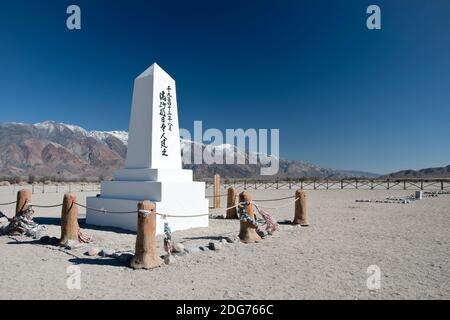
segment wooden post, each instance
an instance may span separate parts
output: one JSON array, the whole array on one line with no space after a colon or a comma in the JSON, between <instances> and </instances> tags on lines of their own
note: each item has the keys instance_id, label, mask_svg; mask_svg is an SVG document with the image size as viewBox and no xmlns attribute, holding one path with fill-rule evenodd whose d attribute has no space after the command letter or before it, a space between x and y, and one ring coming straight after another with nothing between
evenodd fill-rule
<instances>
[{"instance_id":1,"label":"wooden post","mask_svg":"<svg viewBox=\"0 0 450 320\"><path fill-rule=\"evenodd\" d=\"M23 189L17 192L17 201L16 205L15 216L17 217L21 215L25 212L26 212L31 202L31 191L28 189Z\"/></svg>"},{"instance_id":2,"label":"wooden post","mask_svg":"<svg viewBox=\"0 0 450 320\"><path fill-rule=\"evenodd\" d=\"M134 269L150 269L158 267L163 264L163 260L157 255L156 242L156 217L155 204L148 201L138 202L138 224L135 250L135 254L130 263L130 266Z\"/></svg>"},{"instance_id":3,"label":"wooden post","mask_svg":"<svg viewBox=\"0 0 450 320\"><path fill-rule=\"evenodd\" d=\"M238 203L236 203L237 198L236 189L232 187L230 187L228 188L227 197L227 208L229 208L234 206ZM237 208L231 208L233 209L228 209L226 212L226 219L237 219L238 217L237 212Z\"/></svg>"},{"instance_id":4,"label":"wooden post","mask_svg":"<svg viewBox=\"0 0 450 320\"><path fill-rule=\"evenodd\" d=\"M421 190L425 189L424 188L424 182L425 181L421 180Z\"/></svg>"},{"instance_id":5,"label":"wooden post","mask_svg":"<svg viewBox=\"0 0 450 320\"><path fill-rule=\"evenodd\" d=\"M441 190L444 190L444 182L442 179L440 183L441 183Z\"/></svg>"},{"instance_id":6,"label":"wooden post","mask_svg":"<svg viewBox=\"0 0 450 320\"><path fill-rule=\"evenodd\" d=\"M261 241L261 237L257 234L256 230L256 226L246 221L240 220L240 230L239 237L242 243L253 243ZM249 217L256 221L255 214L253 210L253 206L251 203L252 199L251 195L247 192L243 192L239 194L239 202L247 202L250 204L244 206Z\"/></svg>"},{"instance_id":7,"label":"wooden post","mask_svg":"<svg viewBox=\"0 0 450 320\"><path fill-rule=\"evenodd\" d=\"M62 246L66 245L69 240L79 242L78 234L80 229L78 222L78 206L76 205L77 199L75 194L68 193L64 195L61 217L61 237L59 241L59 245Z\"/></svg>"},{"instance_id":8,"label":"wooden post","mask_svg":"<svg viewBox=\"0 0 450 320\"><path fill-rule=\"evenodd\" d=\"M340 182L341 182L341 189L344 189L344 181L342 178Z\"/></svg>"},{"instance_id":9,"label":"wooden post","mask_svg":"<svg viewBox=\"0 0 450 320\"><path fill-rule=\"evenodd\" d=\"M221 201L220 194L220 175L216 174L214 175L214 179L213 196L214 194L213 200L214 208L220 208L220 199Z\"/></svg>"},{"instance_id":10,"label":"wooden post","mask_svg":"<svg viewBox=\"0 0 450 320\"><path fill-rule=\"evenodd\" d=\"M305 192L301 190L297 190L295 194L295 198L298 200L295 203L295 212L294 219L292 223L292 224L296 225L300 224L302 226L308 226L307 209L307 197L306 192Z\"/></svg>"}]
</instances>

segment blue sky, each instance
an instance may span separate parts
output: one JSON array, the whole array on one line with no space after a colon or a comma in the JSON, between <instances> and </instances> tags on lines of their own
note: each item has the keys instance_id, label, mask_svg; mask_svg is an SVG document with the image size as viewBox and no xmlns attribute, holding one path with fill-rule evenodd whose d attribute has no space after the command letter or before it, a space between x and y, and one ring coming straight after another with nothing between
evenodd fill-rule
<instances>
[{"instance_id":1,"label":"blue sky","mask_svg":"<svg viewBox=\"0 0 450 320\"><path fill-rule=\"evenodd\" d=\"M402 169L449 165L450 158L450 2L445 0L333 1L320 0L296 1L95 1L16 1L0 3L0 122L37 122L49 119L79 125L88 129L105 130L128 130L133 79L155 61L176 79L181 127L191 129L195 120L202 120L204 128L279 128L281 156L290 159L298 159L333 168L361 170L384 173ZM69 31L66 27L66 7L71 4L80 5L82 12L82 31ZM371 4L380 5L382 14L382 30L371 31L366 28L366 8Z\"/></svg>"}]
</instances>

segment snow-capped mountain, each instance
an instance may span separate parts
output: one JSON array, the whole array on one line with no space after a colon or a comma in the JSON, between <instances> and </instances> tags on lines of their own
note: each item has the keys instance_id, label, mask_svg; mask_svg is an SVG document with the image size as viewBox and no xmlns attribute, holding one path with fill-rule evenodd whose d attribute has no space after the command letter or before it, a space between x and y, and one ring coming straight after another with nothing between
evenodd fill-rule
<instances>
[{"instance_id":1,"label":"snow-capped mountain","mask_svg":"<svg viewBox=\"0 0 450 320\"><path fill-rule=\"evenodd\" d=\"M99 177L109 177L118 169L123 167L127 149L128 133L123 131L89 131L79 126L51 121L46 121L34 124L16 123L8 123L0 124L0 175L7 176L25 176L30 175L66 178ZM202 179L211 178L216 172L225 178L265 178L274 179L274 176L260 177L261 166L248 164L231 165L184 164L185 168L193 169L196 177ZM349 176L338 171L317 166L300 161L295 161L279 159L280 170L276 177L285 178L315 177L320 178ZM201 144L199 149L197 141L181 140L182 155L189 151L192 156L198 152L203 152L205 148L212 154L219 151L230 150L236 155L240 155L248 159L248 154L232 145L226 144L213 146Z\"/></svg>"}]
</instances>

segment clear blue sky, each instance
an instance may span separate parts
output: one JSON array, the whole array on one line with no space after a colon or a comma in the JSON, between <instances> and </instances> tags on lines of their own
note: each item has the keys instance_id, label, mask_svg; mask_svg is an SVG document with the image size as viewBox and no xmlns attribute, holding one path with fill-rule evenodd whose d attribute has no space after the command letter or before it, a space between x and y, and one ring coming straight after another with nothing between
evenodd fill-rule
<instances>
[{"instance_id":1,"label":"clear blue sky","mask_svg":"<svg viewBox=\"0 0 450 320\"><path fill-rule=\"evenodd\" d=\"M281 156L290 159L299 159L334 168L362 170L383 173L401 169L448 165L450 160L450 0L331 1L324 0L292 1L209 1L95 1L29 1L18 0L0 2L0 122L38 122L48 119L80 125L88 129L107 130L128 130L133 79L155 61L176 79L181 127L191 129L194 120L203 120L204 127L227 128L280 128ZM369 31L366 27L366 7L371 4L380 5L382 12L382 31ZM66 30L66 7L77 3L82 9L82 31Z\"/></svg>"}]
</instances>

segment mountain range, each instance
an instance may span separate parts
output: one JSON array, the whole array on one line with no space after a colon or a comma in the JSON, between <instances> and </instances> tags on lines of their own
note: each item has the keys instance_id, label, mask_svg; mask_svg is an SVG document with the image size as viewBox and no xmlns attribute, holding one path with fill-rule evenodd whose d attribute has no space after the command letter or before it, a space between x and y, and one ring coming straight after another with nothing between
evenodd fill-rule
<instances>
[{"instance_id":1,"label":"mountain range","mask_svg":"<svg viewBox=\"0 0 450 320\"><path fill-rule=\"evenodd\" d=\"M0 124L0 174L4 176L26 176L30 175L69 179L92 177L111 177L114 172L124 166L127 148L128 133L123 131L88 131L78 126L60 123L53 121L46 121L41 123L32 124L20 123L6 123ZM364 177L374 178L380 176L376 174L354 171L341 171L323 167L297 160L279 159L279 173L275 176L260 176L261 165L240 164L227 165L185 164L184 167L194 170L194 176L199 179L210 179L216 172L225 178L267 179L282 178L331 178ZM190 148L192 154L197 149L193 148L194 142L186 140L181 140L182 154ZM210 146L201 145L201 149L208 148L216 149L232 148L234 153L244 152L231 145ZM248 154L244 155L248 158Z\"/></svg>"},{"instance_id":2,"label":"mountain range","mask_svg":"<svg viewBox=\"0 0 450 320\"><path fill-rule=\"evenodd\" d=\"M400 178L407 179L412 178L410 179L427 178L431 179L434 178L450 178L450 165L444 167L439 167L429 168L418 170L411 170L413 169L399 171L394 173L389 174L384 177L388 178Z\"/></svg>"}]
</instances>

